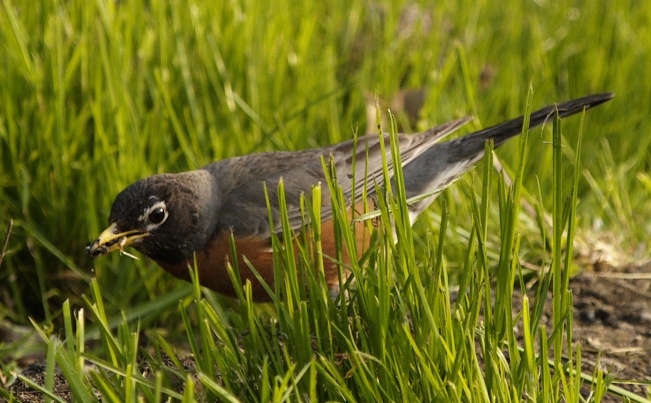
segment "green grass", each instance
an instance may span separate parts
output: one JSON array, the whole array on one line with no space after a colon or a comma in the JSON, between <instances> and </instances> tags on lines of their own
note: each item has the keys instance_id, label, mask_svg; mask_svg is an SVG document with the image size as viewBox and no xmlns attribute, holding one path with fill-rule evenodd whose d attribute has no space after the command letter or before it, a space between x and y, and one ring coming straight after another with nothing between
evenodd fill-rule
<instances>
[{"instance_id":1,"label":"green grass","mask_svg":"<svg viewBox=\"0 0 651 403\"><path fill-rule=\"evenodd\" d=\"M651 90L651 10L626 1L613 3L489 1L408 2L332 1L291 5L252 1L137 2L71 1L25 2L6 0L0 8L0 229L15 221L5 256L0 263L0 319L39 328L49 366L59 365L78 400L86 401L90 384L108 401L180 399L309 400L565 400L579 401L580 349L561 336L571 334L571 297L566 280L575 267L572 252L587 253L600 241L617 245L619 264L648 258L651 178L648 174L651 124L646 118ZM278 290L289 302L255 307L245 289L235 302L172 279L151 262L114 256L92 262L83 247L104 228L113 197L130 182L153 173L193 169L221 158L258 151L303 149L344 140L375 126L365 115L366 94L389 98L402 88L427 88L427 97L414 131L469 114L477 116L465 132L524 113L524 109L600 91L615 91L617 99L579 118L571 118L553 130L531 130L527 141L513 140L496 153L516 184L507 188L486 162L445 192L411 229L400 216L404 202L399 185L381 212L395 212L397 245L385 227L378 230L378 249L350 268L357 280L349 302L332 301L315 275L306 291L290 280ZM510 299L514 285L539 274L538 287L554 290L554 329L540 327L541 297L513 317ZM306 245L297 264L290 251L277 252L278 269L294 273L312 267L309 252L319 245ZM28 349L24 344L0 344L3 373ZM197 375L190 374L173 354L195 352ZM596 372L594 393L602 396L611 378ZM350 229L340 221L341 246L350 242ZM523 199L539 213L535 217L519 206ZM406 10L416 10L414 22L405 27ZM516 322L524 328L521 341L512 330ZM451 307L449 294L458 284L459 295ZM305 206L308 220L319 206ZM79 372L89 362L96 368L88 373ZM171 356L172 365L163 366L163 355ZM543 269L532 274L522 264ZM145 360L152 376L142 376ZM174 389L179 382L195 388ZM538 353L550 350L551 361ZM490 288L497 290L493 305Z\"/></svg>"}]
</instances>

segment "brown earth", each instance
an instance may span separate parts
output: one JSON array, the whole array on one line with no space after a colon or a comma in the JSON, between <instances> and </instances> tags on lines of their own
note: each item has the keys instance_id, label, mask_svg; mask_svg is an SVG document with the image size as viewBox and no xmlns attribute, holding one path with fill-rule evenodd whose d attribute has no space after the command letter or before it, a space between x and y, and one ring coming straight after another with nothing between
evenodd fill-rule
<instances>
[{"instance_id":1,"label":"brown earth","mask_svg":"<svg viewBox=\"0 0 651 403\"><path fill-rule=\"evenodd\" d=\"M643 265L629 266L611 271L602 271L584 272L570 280L570 288L573 294L574 303L573 342L581 344L583 369L585 373L592 373L596 365L612 374L616 380L629 380L648 383L647 385L615 383L616 385L645 397L651 397L651 366L651 264L647 263ZM551 297L548 297L543 320L551 323ZM514 294L514 310L521 305L521 294ZM620 397L607 395L603 401L622 401Z\"/></svg>"}]
</instances>

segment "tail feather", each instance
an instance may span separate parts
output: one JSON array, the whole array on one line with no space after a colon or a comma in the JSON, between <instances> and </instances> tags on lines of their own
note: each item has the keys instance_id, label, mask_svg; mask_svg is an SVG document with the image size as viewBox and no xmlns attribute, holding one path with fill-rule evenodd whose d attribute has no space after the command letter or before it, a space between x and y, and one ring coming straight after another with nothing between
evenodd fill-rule
<instances>
[{"instance_id":1,"label":"tail feather","mask_svg":"<svg viewBox=\"0 0 651 403\"><path fill-rule=\"evenodd\" d=\"M436 144L421 154L403 167L407 197L413 197L438 190L442 190L471 167L478 160L483 156L485 140L493 139L496 147L502 144L512 137L521 133L524 123L524 115L516 118L453 140L443 143ZM541 125L553 118L555 113L562 118L581 112L586 109L599 105L613 98L614 94L608 93L592 95L558 104L550 105L534 112L530 116L529 128ZM436 196L435 194L409 206L413 219L432 202Z\"/></svg>"},{"instance_id":2,"label":"tail feather","mask_svg":"<svg viewBox=\"0 0 651 403\"><path fill-rule=\"evenodd\" d=\"M613 98L615 94L609 93L600 93L557 104L550 105L531 113L529 127L532 128L543 124L554 118L554 114L558 111L558 117L563 118L581 112L586 109L597 106ZM524 116L519 117L476 132L464 137L464 139L471 140L475 138L490 139L494 139L495 146L501 145L510 138L521 133L524 122Z\"/></svg>"}]
</instances>

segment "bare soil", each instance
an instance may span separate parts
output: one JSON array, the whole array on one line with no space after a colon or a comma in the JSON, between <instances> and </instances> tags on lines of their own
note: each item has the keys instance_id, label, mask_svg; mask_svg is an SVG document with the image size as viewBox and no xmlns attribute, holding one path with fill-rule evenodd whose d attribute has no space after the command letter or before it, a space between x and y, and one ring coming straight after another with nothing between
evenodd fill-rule
<instances>
[{"instance_id":1,"label":"bare soil","mask_svg":"<svg viewBox=\"0 0 651 403\"><path fill-rule=\"evenodd\" d=\"M640 266L630 266L611 271L584 272L570 280L574 301L573 337L575 342L580 343L582 351L583 371L589 373L598 365L613 375L616 380L630 380L651 383L651 263ZM639 395L647 397L651 395L651 387L633 384L620 386ZM546 307L546 319L551 321L551 297ZM621 401L620 397L606 396L603 401Z\"/></svg>"}]
</instances>

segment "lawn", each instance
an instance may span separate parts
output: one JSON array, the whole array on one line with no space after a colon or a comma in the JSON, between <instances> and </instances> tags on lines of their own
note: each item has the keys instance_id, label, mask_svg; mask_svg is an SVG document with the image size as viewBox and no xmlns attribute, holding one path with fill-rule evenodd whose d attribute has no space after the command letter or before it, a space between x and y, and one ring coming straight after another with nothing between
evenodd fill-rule
<instances>
[{"instance_id":1,"label":"lawn","mask_svg":"<svg viewBox=\"0 0 651 403\"><path fill-rule=\"evenodd\" d=\"M596 401L619 398L648 402L651 372L623 380L612 367L584 361L585 339L576 332L569 278L580 273L635 271L649 260L651 120L646 117L651 107L651 9L636 2L532 1L341 1L312 2L172 0L145 2L83 0L31 2L4 0L0 6L0 269L0 396L19 400L16 384L37 389L44 400L162 401L168 398L189 401ZM171 277L138 252L138 261L116 254L93 261L84 249L105 227L115 194L134 181L152 174L196 169L218 159L262 151L291 151L334 144L377 129L379 112L383 131L417 132L470 114L475 118L459 131L460 135L524 114L525 110L598 92L615 92L615 99L582 115L547 124L507 143L443 193L411 228L404 224L405 197L388 198L380 210L387 223L389 210L395 215L396 234L379 227L376 248L350 267L356 278L348 300L332 300L317 276L309 277L306 289L289 279L280 286L286 301L253 304L246 288L233 300ZM278 269L294 273L313 268L307 256L275 244ZM40 387L31 383L23 370L34 360L42 364ZM649 346L648 321L630 330ZM352 236L347 225L338 228L343 248ZM497 160L514 183L492 169ZM308 217L315 206L305 205Z\"/></svg>"}]
</instances>

